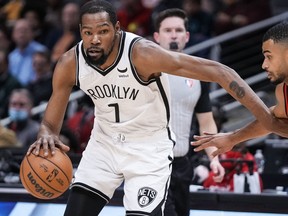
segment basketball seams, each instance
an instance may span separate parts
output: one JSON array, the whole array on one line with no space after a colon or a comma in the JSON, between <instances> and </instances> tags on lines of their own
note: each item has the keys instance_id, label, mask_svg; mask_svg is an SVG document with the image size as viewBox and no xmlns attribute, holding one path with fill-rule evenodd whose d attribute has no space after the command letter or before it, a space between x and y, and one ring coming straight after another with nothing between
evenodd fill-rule
<instances>
[{"instance_id":1,"label":"basketball seams","mask_svg":"<svg viewBox=\"0 0 288 216\"><path fill-rule=\"evenodd\" d=\"M72 181L73 175L73 166L70 157L64 152L57 148L56 149L57 153L53 159L53 156L45 157L43 155L43 149L40 150L40 155L35 155L32 151L29 157L27 154L23 159L20 168L20 178L25 189L32 195L40 199L53 199L58 197L64 193L69 187Z\"/></svg>"},{"instance_id":2,"label":"basketball seams","mask_svg":"<svg viewBox=\"0 0 288 216\"><path fill-rule=\"evenodd\" d=\"M24 166L26 165L22 164L21 168L22 172L19 174L21 174L23 178L20 179L25 182L24 183L24 185L22 181L22 184L29 189L28 191L34 196L36 196L38 198L44 199L44 197L40 196L34 192L33 187L31 189L30 184L27 183L26 178L23 173L24 173L24 168L25 168ZM24 161L21 163L26 162L27 167L29 165L30 168L32 168L28 160L28 158L26 155L24 158Z\"/></svg>"},{"instance_id":3,"label":"basketball seams","mask_svg":"<svg viewBox=\"0 0 288 216\"><path fill-rule=\"evenodd\" d=\"M63 171L61 167L59 167L60 169L67 179L67 181L70 185L72 183L69 181L69 177L65 174L67 173ZM61 152L67 159L68 160L70 161L70 159L67 154L64 153L56 148L56 150ZM73 172L71 174L73 178ZM73 166L72 169L73 170Z\"/></svg>"},{"instance_id":4,"label":"basketball seams","mask_svg":"<svg viewBox=\"0 0 288 216\"><path fill-rule=\"evenodd\" d=\"M35 194L33 192L33 190L31 190L31 189L28 184L27 185L26 179L23 173L24 173L24 165L25 167L24 163L26 159L26 164L27 166L27 161L26 157L28 156L25 156L24 159L24 161L22 161L21 172L20 171L20 176L22 176L21 180L24 181L24 184L23 183L23 182L21 183L27 187L28 188L30 193L32 193L34 194L32 195L39 197Z\"/></svg>"},{"instance_id":5,"label":"basketball seams","mask_svg":"<svg viewBox=\"0 0 288 216\"><path fill-rule=\"evenodd\" d=\"M27 162L29 163L29 167L33 170L33 174L34 172L36 176L46 185L50 188L59 193L63 193L63 192L56 189L52 187L43 180L40 176L35 170L31 164L28 157L27 158ZM38 157L45 158L41 156L40 156ZM34 153L33 155L37 157ZM52 161L47 160L50 162ZM55 165L54 162L53 164Z\"/></svg>"},{"instance_id":6,"label":"basketball seams","mask_svg":"<svg viewBox=\"0 0 288 216\"><path fill-rule=\"evenodd\" d=\"M44 157L40 155L37 155L40 157L44 159L45 159L51 163L56 167L59 168L59 171L60 169L62 173L66 178L67 181L70 185L71 181L70 183L69 178L66 174L66 172L64 172L64 170L55 163L53 161L49 160L49 158ZM64 154L66 158L67 156L70 161L70 158L65 154ZM35 155L36 157L38 156L33 153L31 154ZM59 151L61 150L55 149L58 151ZM61 153L63 154L64 153L60 152Z\"/></svg>"}]
</instances>

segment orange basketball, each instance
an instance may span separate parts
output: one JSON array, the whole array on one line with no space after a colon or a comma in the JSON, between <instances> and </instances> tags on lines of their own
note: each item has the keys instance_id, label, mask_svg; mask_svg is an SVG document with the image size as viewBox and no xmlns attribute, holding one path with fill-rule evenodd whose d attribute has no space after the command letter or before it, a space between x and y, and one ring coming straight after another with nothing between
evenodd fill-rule
<instances>
[{"instance_id":1,"label":"orange basketball","mask_svg":"<svg viewBox=\"0 0 288 216\"><path fill-rule=\"evenodd\" d=\"M48 157L44 157L44 152L42 148L37 156L32 152L29 156L25 155L20 167L20 178L22 183L24 187L29 193L35 197L42 199L53 199L60 196L62 194L68 189L72 180L73 174L73 167L70 159L67 154L56 148L55 154L52 157L51 153Z\"/></svg>"}]
</instances>

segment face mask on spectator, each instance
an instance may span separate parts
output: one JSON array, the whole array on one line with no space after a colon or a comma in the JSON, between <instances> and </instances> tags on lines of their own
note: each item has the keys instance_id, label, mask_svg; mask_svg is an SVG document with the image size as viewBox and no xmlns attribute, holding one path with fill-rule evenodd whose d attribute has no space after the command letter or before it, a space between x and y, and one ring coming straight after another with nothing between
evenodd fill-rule
<instances>
[{"instance_id":1,"label":"face mask on spectator","mask_svg":"<svg viewBox=\"0 0 288 216\"><path fill-rule=\"evenodd\" d=\"M18 109L10 108L9 111L9 116L12 121L23 121L27 120L29 115L27 110L22 109Z\"/></svg>"}]
</instances>

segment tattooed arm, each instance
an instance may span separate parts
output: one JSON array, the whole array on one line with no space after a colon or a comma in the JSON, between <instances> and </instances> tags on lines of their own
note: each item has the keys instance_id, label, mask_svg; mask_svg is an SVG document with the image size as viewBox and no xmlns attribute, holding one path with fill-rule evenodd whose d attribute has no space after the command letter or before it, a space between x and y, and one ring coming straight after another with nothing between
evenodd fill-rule
<instances>
[{"instance_id":1,"label":"tattooed arm","mask_svg":"<svg viewBox=\"0 0 288 216\"><path fill-rule=\"evenodd\" d=\"M215 134L211 134L207 133L202 136L193 136L197 141L192 143L193 146L199 146L193 150L200 151L207 148L213 146L218 149L211 154L214 156L216 156L230 150L237 144L244 141L254 138L261 137L272 132L266 129L265 129L261 123L257 119L247 125L235 131L231 132ZM280 119L284 122L287 122L283 129L287 129L288 122L288 118L286 114L286 108L285 104L283 87L283 83L276 86L275 95L277 100L277 104L270 108L271 112L276 118Z\"/></svg>"},{"instance_id":2,"label":"tattooed arm","mask_svg":"<svg viewBox=\"0 0 288 216\"><path fill-rule=\"evenodd\" d=\"M132 59L135 66L140 77L147 80L151 77L159 76L160 72L166 71L166 73L210 82L216 82L222 86L225 90L248 109L259 121L268 130L272 130L273 126L276 132L280 130L283 125L278 123L270 112L267 106L263 102L242 78L232 69L220 63L213 61L188 55L182 53L167 51L156 44L150 41L144 39L137 42L134 47Z\"/></svg>"}]
</instances>

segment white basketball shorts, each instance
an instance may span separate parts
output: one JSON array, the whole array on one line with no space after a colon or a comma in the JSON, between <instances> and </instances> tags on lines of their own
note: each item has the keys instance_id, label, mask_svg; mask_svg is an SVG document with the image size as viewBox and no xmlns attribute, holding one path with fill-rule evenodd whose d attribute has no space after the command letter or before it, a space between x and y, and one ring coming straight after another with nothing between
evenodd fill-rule
<instances>
[{"instance_id":1,"label":"white basketball shorts","mask_svg":"<svg viewBox=\"0 0 288 216\"><path fill-rule=\"evenodd\" d=\"M124 198L123 200L126 211L152 212L158 205L163 205L166 198L172 168L171 163L173 159L173 142L167 138L167 132L163 133L157 135L140 138L128 138L120 135L120 139L113 139L102 136L98 136L96 141L92 136L84 152L82 158L75 174L74 185L80 185L84 188L93 192L103 197L108 202L112 197L115 190L124 182Z\"/></svg>"}]
</instances>

